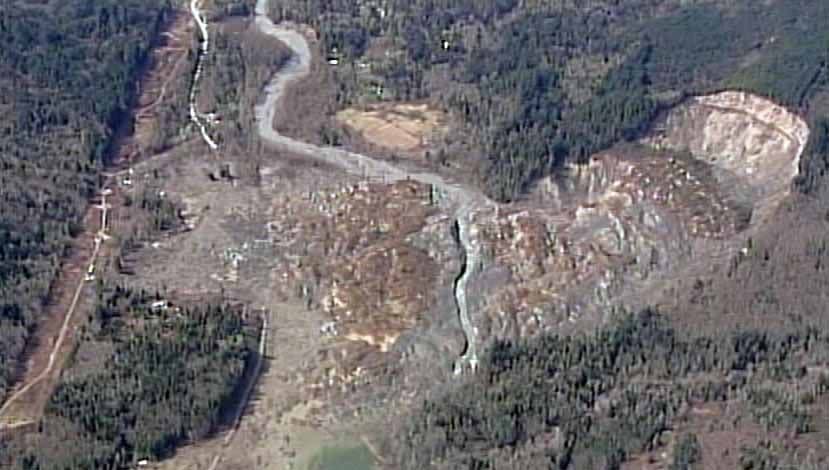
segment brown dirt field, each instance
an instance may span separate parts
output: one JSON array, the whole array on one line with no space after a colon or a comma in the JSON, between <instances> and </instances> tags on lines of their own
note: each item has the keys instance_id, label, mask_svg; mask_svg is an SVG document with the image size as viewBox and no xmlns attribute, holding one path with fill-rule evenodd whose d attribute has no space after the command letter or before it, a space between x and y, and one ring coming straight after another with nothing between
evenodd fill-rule
<instances>
[{"instance_id":1,"label":"brown dirt field","mask_svg":"<svg viewBox=\"0 0 829 470\"><path fill-rule=\"evenodd\" d=\"M354 108L338 110L335 79L330 67L318 53L313 53L310 74L301 81L291 84L283 100L284 109L301 111L292 113L277 113L274 119L274 127L284 134L305 142L322 144L322 133L334 131L341 137L343 146L351 150L378 158L395 160L397 164L411 163L421 167L430 167L428 171L435 171L434 163L425 161L424 156L427 150L436 151L438 141L448 129L448 117L433 108L421 103L393 103L374 106L364 111ZM367 135L340 119L341 113L359 117L365 114L368 118L361 124L371 127ZM314 47L317 43L313 40L309 43ZM435 146L429 139L434 138Z\"/></svg>"},{"instance_id":2,"label":"brown dirt field","mask_svg":"<svg viewBox=\"0 0 829 470\"><path fill-rule=\"evenodd\" d=\"M351 108L338 112L336 118L339 122L361 134L369 143L389 149L410 152L426 147L434 134L444 129L445 115L425 104L399 103L395 104L374 106L366 110Z\"/></svg>"}]
</instances>

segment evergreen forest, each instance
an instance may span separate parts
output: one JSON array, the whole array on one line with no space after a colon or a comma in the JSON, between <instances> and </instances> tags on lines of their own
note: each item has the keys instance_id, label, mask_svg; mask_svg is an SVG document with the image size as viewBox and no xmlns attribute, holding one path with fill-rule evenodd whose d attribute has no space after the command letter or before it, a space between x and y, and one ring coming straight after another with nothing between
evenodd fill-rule
<instances>
[{"instance_id":1,"label":"evergreen forest","mask_svg":"<svg viewBox=\"0 0 829 470\"><path fill-rule=\"evenodd\" d=\"M134 94L136 77L171 7L170 0L68 0L39 6L33 2L4 1L0 8L0 137L0 397L4 396L20 367L19 360L43 311L62 261L67 254L70 239L80 233L82 220L88 202L98 189L98 174L105 165L114 132L126 117Z\"/></svg>"},{"instance_id":2,"label":"evergreen forest","mask_svg":"<svg viewBox=\"0 0 829 470\"><path fill-rule=\"evenodd\" d=\"M97 306L82 348L95 348L98 365L87 364L77 368L83 372L66 375L50 399L45 415L37 425L39 431L0 444L0 464L3 468L51 470L112 469L128 467L143 459L158 459L169 455L179 445L206 437L227 420L226 414L247 367L252 366L259 336L258 321L245 321L239 309L223 304L188 307L169 307L159 294L117 286L103 286L99 286ZM158 308L158 302L165 303L164 308Z\"/></svg>"},{"instance_id":3,"label":"evergreen forest","mask_svg":"<svg viewBox=\"0 0 829 470\"><path fill-rule=\"evenodd\" d=\"M501 342L490 348L481 371L458 387L436 393L410 414L387 440L388 453L395 458L393 466L400 469L619 469L631 458L659 449L671 449L670 469L707 469L699 448L703 436L750 427L791 440L822 427L819 410L829 389L829 373L813 366L829 358L829 335L810 327L772 333L748 328L716 335L682 335L664 317L650 310L623 318L593 335L574 337L546 335L528 341ZM736 467L742 470L807 468L803 454L797 455L782 440L734 449ZM723 409L731 409L728 419L713 419L695 433L686 431L707 410L716 416Z\"/></svg>"}]
</instances>

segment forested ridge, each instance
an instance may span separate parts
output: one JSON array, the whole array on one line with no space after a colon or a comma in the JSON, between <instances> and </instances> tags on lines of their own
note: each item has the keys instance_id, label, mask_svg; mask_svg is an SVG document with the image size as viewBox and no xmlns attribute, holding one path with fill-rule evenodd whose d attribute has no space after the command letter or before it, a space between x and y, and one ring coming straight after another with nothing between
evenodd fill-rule
<instances>
[{"instance_id":1,"label":"forested ridge","mask_svg":"<svg viewBox=\"0 0 829 470\"><path fill-rule=\"evenodd\" d=\"M274 17L310 24L319 34L322 53L341 61L334 71L338 84L338 102L342 107L378 99L374 91L382 88L382 99L401 100L426 99L451 112L464 124L462 140L470 143L484 190L502 201L517 198L539 177L553 171L565 161L579 161L618 142L635 138L648 128L657 112L692 94L734 87L760 94L817 118L810 108L812 98L827 91L827 71L829 4L813 0L769 2L760 7L748 0L728 2L653 0L571 2L562 0L519 2L515 0L430 0L369 2L306 0L290 0L273 4Z\"/></svg>"},{"instance_id":2,"label":"forested ridge","mask_svg":"<svg viewBox=\"0 0 829 470\"><path fill-rule=\"evenodd\" d=\"M87 348L94 344L101 350L108 350L99 367L78 365L82 373L70 374L64 378L48 404L45 416L38 425L38 432L0 444L0 464L7 468L32 469L114 469L127 467L142 459L156 459L169 455L177 445L207 436L222 422L224 407L233 402L235 390L257 350L259 322L245 321L239 309L221 304L181 308L170 306L159 294L118 286L105 287L102 283L99 287L98 303L88 331Z\"/></svg>"},{"instance_id":3,"label":"forested ridge","mask_svg":"<svg viewBox=\"0 0 829 470\"><path fill-rule=\"evenodd\" d=\"M762 330L744 329L713 336L681 336L661 315L648 311L623 319L593 335L574 337L547 335L527 341L499 342L488 352L478 373L461 385L426 398L387 439L386 447L396 469L440 469L617 469L629 458L656 449L671 451L670 469L710 469L702 459L697 435L681 431L693 418L692 408L721 404L739 412L720 423L713 420L706 432L753 426L774 436L796 436L816 429L815 405L829 389L829 373L809 367L824 362L829 355L829 335L811 328L771 333ZM823 468L807 466L779 442L734 449L741 469ZM664 436L675 431L677 437L670 447Z\"/></svg>"},{"instance_id":4,"label":"forested ridge","mask_svg":"<svg viewBox=\"0 0 829 470\"><path fill-rule=\"evenodd\" d=\"M18 360L37 322L71 238L80 231L80 220L89 198L96 191L97 173L105 163L114 129L125 116L133 94L136 76L171 7L171 0L68 0L34 5L25 2L5 1L0 8L0 136L0 397L5 395L18 365Z\"/></svg>"}]
</instances>

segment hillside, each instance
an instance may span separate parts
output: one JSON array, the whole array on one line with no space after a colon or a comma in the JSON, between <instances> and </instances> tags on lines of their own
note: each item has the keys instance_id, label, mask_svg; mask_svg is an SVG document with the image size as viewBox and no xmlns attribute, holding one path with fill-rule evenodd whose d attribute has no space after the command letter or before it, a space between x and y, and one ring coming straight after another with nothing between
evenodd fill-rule
<instances>
[{"instance_id":1,"label":"hillside","mask_svg":"<svg viewBox=\"0 0 829 470\"><path fill-rule=\"evenodd\" d=\"M18 469L103 468L317 470L423 469L810 470L829 466L829 337L825 332L829 253L829 5L814 0L410 0L209 0L144 3L18 1L0 9L0 36L5 35L0 105L7 106L1 193L8 199L0 223L0 357L11 396L0 409L0 466ZM42 13L62 15L51 24Z\"/></svg>"}]
</instances>

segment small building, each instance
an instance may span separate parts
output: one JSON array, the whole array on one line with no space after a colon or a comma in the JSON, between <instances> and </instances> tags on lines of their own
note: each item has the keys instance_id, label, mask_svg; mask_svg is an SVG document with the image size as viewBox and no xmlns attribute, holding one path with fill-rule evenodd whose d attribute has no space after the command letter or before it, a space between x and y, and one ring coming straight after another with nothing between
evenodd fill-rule
<instances>
[{"instance_id":1,"label":"small building","mask_svg":"<svg viewBox=\"0 0 829 470\"><path fill-rule=\"evenodd\" d=\"M170 305L168 301L164 299L160 299L151 303L150 308L153 313L160 313L166 311Z\"/></svg>"}]
</instances>

